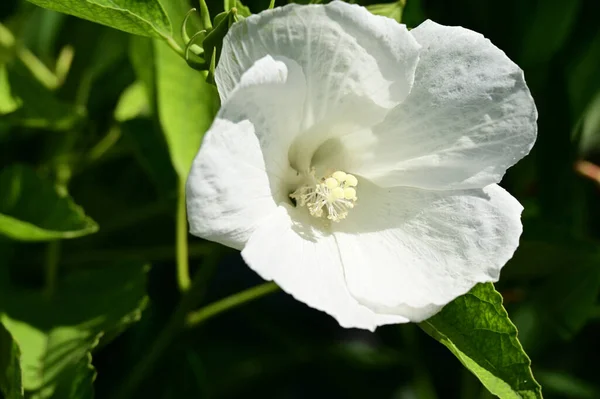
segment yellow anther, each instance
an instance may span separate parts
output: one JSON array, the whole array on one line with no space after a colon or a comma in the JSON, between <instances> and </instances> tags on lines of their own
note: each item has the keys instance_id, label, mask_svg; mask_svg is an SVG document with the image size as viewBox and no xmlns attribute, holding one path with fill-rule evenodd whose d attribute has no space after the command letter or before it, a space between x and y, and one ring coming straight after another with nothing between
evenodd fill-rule
<instances>
[{"instance_id":1,"label":"yellow anther","mask_svg":"<svg viewBox=\"0 0 600 399\"><path fill-rule=\"evenodd\" d=\"M346 187L345 189L344 187L344 198L348 200L355 200L356 198L356 191L354 188L350 187Z\"/></svg>"},{"instance_id":2,"label":"yellow anther","mask_svg":"<svg viewBox=\"0 0 600 399\"><path fill-rule=\"evenodd\" d=\"M343 182L347 175L345 172L341 171L335 171L331 176L339 182Z\"/></svg>"},{"instance_id":3,"label":"yellow anther","mask_svg":"<svg viewBox=\"0 0 600 399\"><path fill-rule=\"evenodd\" d=\"M331 192L332 197L336 200L341 199L345 197L345 193L344 189L340 187L335 187Z\"/></svg>"},{"instance_id":4,"label":"yellow anther","mask_svg":"<svg viewBox=\"0 0 600 399\"><path fill-rule=\"evenodd\" d=\"M345 177L344 182L346 187L356 187L358 183L358 182L357 178L353 175L351 174L347 174Z\"/></svg>"},{"instance_id":5,"label":"yellow anther","mask_svg":"<svg viewBox=\"0 0 600 399\"><path fill-rule=\"evenodd\" d=\"M334 178L330 177L325 180L325 185L328 189L332 190L338 187L339 187L339 181Z\"/></svg>"},{"instance_id":6,"label":"yellow anther","mask_svg":"<svg viewBox=\"0 0 600 399\"><path fill-rule=\"evenodd\" d=\"M298 188L289 196L296 201L297 206L306 206L311 215L318 218L324 217L334 222L338 222L346 218L350 209L354 208L357 197L357 192L356 188L358 181L356 177L341 171L335 171L332 175L318 179L314 175L314 170L310 171L310 182Z\"/></svg>"}]
</instances>

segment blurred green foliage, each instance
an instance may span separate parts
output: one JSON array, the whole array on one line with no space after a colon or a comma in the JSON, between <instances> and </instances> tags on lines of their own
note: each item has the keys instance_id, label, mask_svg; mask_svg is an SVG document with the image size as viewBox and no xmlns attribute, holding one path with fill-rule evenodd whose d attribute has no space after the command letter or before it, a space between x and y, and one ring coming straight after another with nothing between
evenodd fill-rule
<instances>
[{"instance_id":1,"label":"blurred green foliage","mask_svg":"<svg viewBox=\"0 0 600 399\"><path fill-rule=\"evenodd\" d=\"M482 33L522 67L539 110L539 137L532 154L510 169L502 184L524 204L524 232L519 249L503 271L498 290L517 329L520 345L492 287L482 285L422 326L450 351L412 325L381 327L376 334L340 328L334 320L277 291L200 325L185 323L186 312L262 282L242 261L237 253L186 235L181 190L189 165L220 103L215 87L206 83L206 73L191 69L173 49L186 48L179 29L188 10L201 5L183 0L140 1L136 0L3 0L0 4L0 340L0 398L32 398L108 398L235 398L249 395L272 398L484 398L491 394L460 363L467 365L493 393L509 398L515 388L524 397L536 397L536 383L510 379L528 372L527 359L520 350L521 343L532 360L532 369L547 398L600 398L597 359L600 348L600 167L600 4L595 0L503 0L410 0L384 5L361 0L372 12L400 19L411 28L428 18L447 25L460 25ZM207 2L212 16L236 6L241 17L267 9L268 0ZM191 284L177 279L176 264L188 263L194 276L194 293L182 296L179 289ZM207 46L191 48L193 59L209 64L220 33L216 30ZM192 13L187 25L189 35L207 26L206 19ZM474 323L463 330L451 311L457 306ZM31 3L98 21L102 25L39 7ZM498 390L497 376L512 387L506 391ZM510 358L506 370L492 367ZM488 321L487 311L498 316Z\"/></svg>"}]
</instances>

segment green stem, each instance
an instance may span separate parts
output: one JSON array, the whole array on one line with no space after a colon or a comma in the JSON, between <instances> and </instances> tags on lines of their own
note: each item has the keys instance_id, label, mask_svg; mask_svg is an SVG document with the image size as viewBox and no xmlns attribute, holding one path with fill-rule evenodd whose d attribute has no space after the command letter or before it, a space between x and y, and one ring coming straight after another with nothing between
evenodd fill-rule
<instances>
[{"instance_id":1,"label":"green stem","mask_svg":"<svg viewBox=\"0 0 600 399\"><path fill-rule=\"evenodd\" d=\"M113 397L116 399L127 399L131 398L133 394L149 372L151 372L154 366L168 348L172 341L184 326L187 313L196 306L204 294L206 290L210 276L215 268L221 255L221 251L214 251L211 256L198 271L194 277L190 290L186 292L172 316L144 357L132 369L131 375Z\"/></svg>"},{"instance_id":2,"label":"green stem","mask_svg":"<svg viewBox=\"0 0 600 399\"><path fill-rule=\"evenodd\" d=\"M189 273L188 250L188 230L186 210L185 189L185 182L180 182L178 195L178 199L176 221L176 250L177 272L177 280L180 291L185 292L190 288L191 282Z\"/></svg>"},{"instance_id":3,"label":"green stem","mask_svg":"<svg viewBox=\"0 0 600 399\"><path fill-rule=\"evenodd\" d=\"M56 284L57 280L58 270L60 255L60 241L56 240L57 241L52 241L47 244L46 256L45 265L45 283L44 296L49 299L53 296L56 290Z\"/></svg>"},{"instance_id":4,"label":"green stem","mask_svg":"<svg viewBox=\"0 0 600 399\"><path fill-rule=\"evenodd\" d=\"M185 59L185 56L184 51L175 40L173 37L168 36L164 37L164 38L167 44L180 56Z\"/></svg>"},{"instance_id":5,"label":"green stem","mask_svg":"<svg viewBox=\"0 0 600 399\"><path fill-rule=\"evenodd\" d=\"M186 321L186 327L190 328L194 327L219 314L239 306L245 303L259 298L278 290L279 288L274 282L267 282L230 296L208 305L188 315Z\"/></svg>"},{"instance_id":6,"label":"green stem","mask_svg":"<svg viewBox=\"0 0 600 399\"><path fill-rule=\"evenodd\" d=\"M55 89L59 86L60 82L57 76L41 61L28 49L20 44L15 38L12 32L2 24L0 24L0 45L9 48L14 48L16 55L29 71L33 74L36 79L46 87L51 90Z\"/></svg>"}]
</instances>

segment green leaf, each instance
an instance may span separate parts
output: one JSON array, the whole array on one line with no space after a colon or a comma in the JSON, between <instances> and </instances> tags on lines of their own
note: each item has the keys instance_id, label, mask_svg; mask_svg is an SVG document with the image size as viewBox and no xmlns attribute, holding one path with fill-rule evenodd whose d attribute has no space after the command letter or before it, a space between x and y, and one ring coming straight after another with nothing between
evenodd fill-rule
<instances>
[{"instance_id":1,"label":"green leaf","mask_svg":"<svg viewBox=\"0 0 600 399\"><path fill-rule=\"evenodd\" d=\"M83 210L79 207L68 197L61 197L51 183L42 179L29 167L22 165L13 165L0 171L0 234L16 240L33 241L40 241L79 237L96 232L98 228L95 222L84 214Z\"/></svg>"},{"instance_id":2,"label":"green leaf","mask_svg":"<svg viewBox=\"0 0 600 399\"><path fill-rule=\"evenodd\" d=\"M559 336L566 340L571 338L584 327L597 303L597 298L600 291L600 269L597 264L600 258L597 253L594 258L590 259L587 264L574 265L572 262L565 264L566 268L559 273L556 273L542 285L540 289L536 290L535 301L538 315L546 319L547 324L556 330Z\"/></svg>"},{"instance_id":3,"label":"green leaf","mask_svg":"<svg viewBox=\"0 0 600 399\"><path fill-rule=\"evenodd\" d=\"M471 371L491 393L503 399L528 399L541 398L541 387L534 379L530 367L531 363L517 338L517 330L502 305L502 298L491 283L477 285L468 293L445 306L441 312L420 324L422 329L449 349L467 369Z\"/></svg>"},{"instance_id":4,"label":"green leaf","mask_svg":"<svg viewBox=\"0 0 600 399\"><path fill-rule=\"evenodd\" d=\"M533 14L533 20L528 22L526 26L527 30L521 42L522 47L519 65L547 65L554 54L562 48L576 22L579 11L581 7L581 0L573 0L566 2L562 1L558 2L536 2L536 8ZM548 29L551 25L552 29Z\"/></svg>"},{"instance_id":5,"label":"green leaf","mask_svg":"<svg viewBox=\"0 0 600 399\"><path fill-rule=\"evenodd\" d=\"M21 373L20 358L20 351L17 344L1 322L0 324L0 390L6 399L21 399L24 397Z\"/></svg>"},{"instance_id":6,"label":"green leaf","mask_svg":"<svg viewBox=\"0 0 600 399\"><path fill-rule=\"evenodd\" d=\"M594 97L600 90L600 78L598 74L598 60L600 57L600 32L597 32L594 38L586 40L580 44L581 47L578 56L570 58L567 71L568 83L568 91L572 114L578 119L589 105Z\"/></svg>"},{"instance_id":7,"label":"green leaf","mask_svg":"<svg viewBox=\"0 0 600 399\"><path fill-rule=\"evenodd\" d=\"M372 14L387 17L395 20L400 23L402 20L402 14L405 2L405 0L398 0L397 2L391 3L377 4L369 5L366 7Z\"/></svg>"},{"instance_id":8,"label":"green leaf","mask_svg":"<svg viewBox=\"0 0 600 399\"><path fill-rule=\"evenodd\" d=\"M124 137L131 146L137 160L154 184L160 197L167 198L175 193L177 189L177 176L171 164L167 147L164 137L156 125L147 119L140 118L136 118L123 123L121 127Z\"/></svg>"},{"instance_id":9,"label":"green leaf","mask_svg":"<svg viewBox=\"0 0 600 399\"><path fill-rule=\"evenodd\" d=\"M157 99L159 118L168 146L172 163L179 177L185 182L193 160L199 148L204 134L209 127L218 109L219 101L215 87L206 83L203 74L192 69L166 45L156 40L154 46L156 65L156 77Z\"/></svg>"},{"instance_id":10,"label":"green leaf","mask_svg":"<svg viewBox=\"0 0 600 399\"><path fill-rule=\"evenodd\" d=\"M96 375L91 365L91 350L98 344L100 337L115 330L119 331L140 318L147 301L145 290L147 268L141 264L115 264L92 270L81 270L69 275L60 283L55 296L49 298L40 292L21 289L11 285L3 278L0 294L0 313L4 314L3 321L22 351L23 384L25 389L32 392L32 397L39 399L51 398L84 399L93 397L92 383Z\"/></svg>"},{"instance_id":11,"label":"green leaf","mask_svg":"<svg viewBox=\"0 0 600 399\"><path fill-rule=\"evenodd\" d=\"M172 33L170 21L165 11L158 0L28 0L39 6L102 24L130 33L145 36L161 37L163 38L170 37Z\"/></svg>"},{"instance_id":12,"label":"green leaf","mask_svg":"<svg viewBox=\"0 0 600 399\"><path fill-rule=\"evenodd\" d=\"M9 68L0 74L0 87L4 86L0 91L0 112L2 123L11 126L19 126L61 131L73 129L85 116L85 109L60 101L46 88L25 71L15 67Z\"/></svg>"},{"instance_id":13,"label":"green leaf","mask_svg":"<svg viewBox=\"0 0 600 399\"><path fill-rule=\"evenodd\" d=\"M123 122L134 118L141 115L148 115L150 112L150 106L148 102L146 89L142 81L136 81L124 90L118 102L114 114L115 120L119 122Z\"/></svg>"},{"instance_id":14,"label":"green leaf","mask_svg":"<svg viewBox=\"0 0 600 399\"><path fill-rule=\"evenodd\" d=\"M0 64L0 115L5 114L11 113L21 107L22 101L17 97L13 94L12 90L8 76L8 72L5 65Z\"/></svg>"}]
</instances>

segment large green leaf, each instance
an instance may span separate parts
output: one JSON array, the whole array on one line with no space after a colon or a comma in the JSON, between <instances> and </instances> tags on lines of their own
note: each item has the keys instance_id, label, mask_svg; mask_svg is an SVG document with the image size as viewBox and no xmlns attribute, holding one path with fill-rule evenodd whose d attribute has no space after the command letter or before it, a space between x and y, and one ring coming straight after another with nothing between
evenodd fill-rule
<instances>
[{"instance_id":1,"label":"large green leaf","mask_svg":"<svg viewBox=\"0 0 600 399\"><path fill-rule=\"evenodd\" d=\"M13 165L0 171L0 235L8 236L13 239L29 241L39 241L78 237L93 233L98 229L96 223L84 214L83 210L79 207L68 197L61 197L50 182L44 180L37 175L33 169L23 165Z\"/></svg>"},{"instance_id":2,"label":"large green leaf","mask_svg":"<svg viewBox=\"0 0 600 399\"><path fill-rule=\"evenodd\" d=\"M165 37L171 37L171 24L163 8L158 0L29 0L39 6L60 12L72 15L131 33L144 36Z\"/></svg>"},{"instance_id":3,"label":"large green leaf","mask_svg":"<svg viewBox=\"0 0 600 399\"><path fill-rule=\"evenodd\" d=\"M34 292L11 286L3 278L0 294L0 313L4 313L3 321L22 350L23 385L33 398L49 398L84 399L93 397L92 383L95 377L91 362L90 351L98 344L98 340L106 333L120 331L129 324L139 319L147 301L145 290L146 280L146 267L141 264L117 264L92 270L77 271L60 282L55 296L48 298L40 292Z\"/></svg>"},{"instance_id":4,"label":"large green leaf","mask_svg":"<svg viewBox=\"0 0 600 399\"><path fill-rule=\"evenodd\" d=\"M502 297L490 283L476 285L470 292L448 304L440 313L420 324L424 331L444 345L458 358L460 362L476 376L489 391L502 399L530 399L541 398L541 387L534 379L530 366L531 362L517 338L517 330L502 305Z\"/></svg>"},{"instance_id":5,"label":"large green leaf","mask_svg":"<svg viewBox=\"0 0 600 399\"><path fill-rule=\"evenodd\" d=\"M156 66L156 77L157 99L160 122L165 135L173 165L181 180L186 179L193 160L199 148L204 134L209 127L218 109L218 96L215 87L205 82L204 74L192 69L164 43L155 40L154 47Z\"/></svg>"},{"instance_id":6,"label":"large green leaf","mask_svg":"<svg viewBox=\"0 0 600 399\"><path fill-rule=\"evenodd\" d=\"M20 351L17 344L1 322L0 325L0 390L6 399L23 399L23 389L21 373L20 358Z\"/></svg>"}]
</instances>

